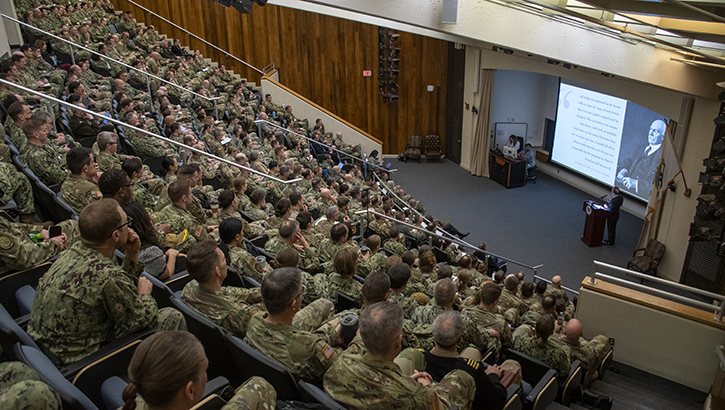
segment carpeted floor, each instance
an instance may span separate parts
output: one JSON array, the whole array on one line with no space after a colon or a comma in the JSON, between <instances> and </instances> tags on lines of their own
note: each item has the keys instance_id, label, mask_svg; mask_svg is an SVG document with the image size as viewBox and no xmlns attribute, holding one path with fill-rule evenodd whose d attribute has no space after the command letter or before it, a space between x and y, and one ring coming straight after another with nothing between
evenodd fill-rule
<instances>
[{"instance_id":1,"label":"carpeted floor","mask_svg":"<svg viewBox=\"0 0 725 410\"><path fill-rule=\"evenodd\" d=\"M472 232L465 240L474 246L485 241L488 251L530 266L543 265L538 271L539 275L548 278L561 274L565 286L576 289L591 270L593 259L625 267L635 248L644 221L623 211L617 226L616 245L590 248L581 241L585 217L582 207L585 200L594 199L588 194L540 172L536 174L538 179L535 184L529 183L522 187L508 189L489 179L472 176L469 172L450 161L423 163L412 162L402 163L392 158L392 168L399 169L394 174L395 181L414 197L422 202L427 212L444 221L448 220L462 232ZM527 275L527 280L531 280L531 271L509 263L509 272L521 270Z\"/></svg>"}]
</instances>

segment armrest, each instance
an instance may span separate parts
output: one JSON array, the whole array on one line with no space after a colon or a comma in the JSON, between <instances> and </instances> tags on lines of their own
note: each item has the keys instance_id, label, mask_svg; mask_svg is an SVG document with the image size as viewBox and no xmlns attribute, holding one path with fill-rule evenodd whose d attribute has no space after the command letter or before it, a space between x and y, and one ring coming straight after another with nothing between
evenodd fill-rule
<instances>
[{"instance_id":1,"label":"armrest","mask_svg":"<svg viewBox=\"0 0 725 410\"><path fill-rule=\"evenodd\" d=\"M521 386L517 384L511 384L507 389L507 401L504 407L505 410L521 410L523 406L523 403L520 396L522 392Z\"/></svg>"},{"instance_id":2,"label":"armrest","mask_svg":"<svg viewBox=\"0 0 725 410\"><path fill-rule=\"evenodd\" d=\"M108 355L124 347L137 340L145 338L154 333L153 329L149 327L130 334L122 338L115 340L104 346L102 348L77 362L71 364L59 370L66 379L72 380L80 370ZM47 350L43 347L43 351L47 356Z\"/></svg>"},{"instance_id":3,"label":"armrest","mask_svg":"<svg viewBox=\"0 0 725 410\"><path fill-rule=\"evenodd\" d=\"M571 398L574 391L580 386L581 382L581 375L583 371L581 367L581 363L579 360L575 360L571 365L569 374L566 380L562 386L560 386L560 401L563 405L568 406L571 402Z\"/></svg>"},{"instance_id":4,"label":"armrest","mask_svg":"<svg viewBox=\"0 0 725 410\"><path fill-rule=\"evenodd\" d=\"M526 397L526 402L532 403L532 410L536 410L545 409L556 397L558 391L557 374L554 369L549 369L541 379Z\"/></svg>"},{"instance_id":5,"label":"armrest","mask_svg":"<svg viewBox=\"0 0 725 410\"><path fill-rule=\"evenodd\" d=\"M638 248L640 249L636 249L633 253L633 257L636 256L637 256L637 252L641 251L645 251L645 248Z\"/></svg>"},{"instance_id":6,"label":"armrest","mask_svg":"<svg viewBox=\"0 0 725 410\"><path fill-rule=\"evenodd\" d=\"M228 386L230 385L229 380L224 377L220 376L207 382L204 393L204 396L217 395Z\"/></svg>"}]
</instances>

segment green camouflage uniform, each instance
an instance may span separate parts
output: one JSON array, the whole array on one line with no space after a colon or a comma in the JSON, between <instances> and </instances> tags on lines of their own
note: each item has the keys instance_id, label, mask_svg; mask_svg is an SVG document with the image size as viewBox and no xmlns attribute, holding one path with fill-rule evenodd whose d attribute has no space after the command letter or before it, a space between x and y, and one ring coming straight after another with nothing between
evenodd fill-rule
<instances>
[{"instance_id":1,"label":"green camouflage uniform","mask_svg":"<svg viewBox=\"0 0 725 410\"><path fill-rule=\"evenodd\" d=\"M470 318L464 315L462 318L465 329L463 336L464 341L460 345L461 350L468 346L472 345L482 351L486 350L491 342L490 332L480 329L471 322ZM415 329L418 331L423 328L432 326L436 317L449 309L444 308L437 305L428 305L419 307L415 310L412 316L411 321L415 323Z\"/></svg>"},{"instance_id":2,"label":"green camouflage uniform","mask_svg":"<svg viewBox=\"0 0 725 410\"><path fill-rule=\"evenodd\" d=\"M137 202L149 210L153 210L158 202L158 197L150 192L149 189L142 184L137 182L132 187L132 194L131 201Z\"/></svg>"},{"instance_id":3,"label":"green camouflage uniform","mask_svg":"<svg viewBox=\"0 0 725 410\"><path fill-rule=\"evenodd\" d=\"M403 293L398 293L391 289L390 292L388 301L395 303L403 309L405 313L406 318L410 319L415 309L419 307L419 304L413 299L404 295Z\"/></svg>"},{"instance_id":4,"label":"green camouflage uniform","mask_svg":"<svg viewBox=\"0 0 725 410\"><path fill-rule=\"evenodd\" d=\"M186 330L186 325L183 316L174 309L159 309L151 295L139 295L137 282L144 266L125 258L121 267L95 250L78 241L60 257L40 280L36 293L36 300L40 303L34 303L27 333L37 342L44 344L62 367L75 362L98 350L103 344L151 325L157 330Z\"/></svg>"},{"instance_id":5,"label":"green camouflage uniform","mask_svg":"<svg viewBox=\"0 0 725 410\"><path fill-rule=\"evenodd\" d=\"M0 162L0 187L4 194L1 199L6 203L11 199L15 200L18 213L23 214L32 214L35 210L33 192L28 177L24 174L18 171L14 165L4 162Z\"/></svg>"},{"instance_id":6,"label":"green camouflage uniform","mask_svg":"<svg viewBox=\"0 0 725 410\"><path fill-rule=\"evenodd\" d=\"M350 247L357 252L359 252L358 248L354 245L354 241L348 241L344 243L337 243L328 238L324 238L321 242L318 248L318 255L322 262L333 261L335 257L339 251L346 247Z\"/></svg>"},{"instance_id":7,"label":"green camouflage uniform","mask_svg":"<svg viewBox=\"0 0 725 410\"><path fill-rule=\"evenodd\" d=\"M362 291L362 284L353 278L348 278L337 273L331 273L329 276L324 274L318 274L314 276L314 284L316 292L321 298L337 299L338 291L346 294L357 301L362 304L363 300Z\"/></svg>"},{"instance_id":8,"label":"green camouflage uniform","mask_svg":"<svg viewBox=\"0 0 725 410\"><path fill-rule=\"evenodd\" d=\"M452 404L456 404L459 409L471 409L475 394L475 380L463 370L455 370L447 374L440 382L424 386L415 381L409 376L402 373L400 368L396 363L375 359L368 353L345 352L333 365L324 376L324 389L334 399L349 409L379 410L400 409L450 409Z\"/></svg>"},{"instance_id":9,"label":"green camouflage uniform","mask_svg":"<svg viewBox=\"0 0 725 410\"><path fill-rule=\"evenodd\" d=\"M40 180L48 186L62 184L70 173L65 167L65 158L60 158L46 146L41 147L33 144L27 144L24 151L21 154L21 159L26 166L31 169Z\"/></svg>"},{"instance_id":10,"label":"green camouflage uniform","mask_svg":"<svg viewBox=\"0 0 725 410\"><path fill-rule=\"evenodd\" d=\"M0 364L0 399L3 409L10 410L58 410L62 409L60 397L47 385L40 380L36 372L24 364L19 362L5 362Z\"/></svg>"},{"instance_id":11,"label":"green camouflage uniform","mask_svg":"<svg viewBox=\"0 0 725 410\"><path fill-rule=\"evenodd\" d=\"M80 214L84 207L96 200L102 199L103 197L97 184L91 180L84 180L78 175L71 174L66 181L62 184L60 193L63 200L69 204L74 210Z\"/></svg>"},{"instance_id":12,"label":"green camouflage uniform","mask_svg":"<svg viewBox=\"0 0 725 410\"><path fill-rule=\"evenodd\" d=\"M530 336L528 331L519 331L518 328L514 335L512 348L517 351L547 364L557 371L559 381L567 380L571 364L570 354L569 349L556 346L550 339L544 347L540 346L536 336ZM524 328L529 326L520 326Z\"/></svg>"},{"instance_id":13,"label":"green camouflage uniform","mask_svg":"<svg viewBox=\"0 0 725 410\"><path fill-rule=\"evenodd\" d=\"M559 334L555 334L550 337L549 341L556 346L563 348L565 347L569 349L572 360L580 360L583 368L588 369L599 364L611 349L606 336L600 335L596 336L590 342L583 338L579 338L578 345L574 345L567 342L564 335Z\"/></svg>"},{"instance_id":14,"label":"green camouflage uniform","mask_svg":"<svg viewBox=\"0 0 725 410\"><path fill-rule=\"evenodd\" d=\"M232 287L223 287L218 291L212 291L201 287L196 280L192 280L183 289L181 299L185 303L201 313L218 325L240 338L245 338L250 318L258 312L263 312L267 310L261 302L261 294L259 288L251 289Z\"/></svg>"},{"instance_id":15,"label":"green camouflage uniform","mask_svg":"<svg viewBox=\"0 0 725 410\"><path fill-rule=\"evenodd\" d=\"M525 325L534 326L538 320L541 316L540 307L539 310L532 310L528 311L523 315L521 316L520 321L520 325Z\"/></svg>"},{"instance_id":16,"label":"green camouflage uniform","mask_svg":"<svg viewBox=\"0 0 725 410\"><path fill-rule=\"evenodd\" d=\"M319 299L298 312L293 325L271 323L265 320L269 313L254 315L250 321L246 336L244 340L253 347L270 357L274 358L287 369L304 379L315 380L320 380L336 358L341 354L342 350L332 346L338 344L338 335L335 329L338 321L329 321L320 326L324 322L331 317L334 312L333 304L329 300Z\"/></svg>"},{"instance_id":17,"label":"green camouflage uniform","mask_svg":"<svg viewBox=\"0 0 725 410\"><path fill-rule=\"evenodd\" d=\"M243 383L240 387L236 389L234 397L225 405L220 410L245 410L268 409L274 409L276 405L276 400L277 394L273 386L264 379L258 376L254 376Z\"/></svg>"},{"instance_id":18,"label":"green camouflage uniform","mask_svg":"<svg viewBox=\"0 0 725 410\"><path fill-rule=\"evenodd\" d=\"M23 152L27 144L27 138L21 127L19 127L11 120L7 125L7 130L10 137L11 141L19 151L19 152Z\"/></svg>"},{"instance_id":19,"label":"green camouflage uniform","mask_svg":"<svg viewBox=\"0 0 725 410\"><path fill-rule=\"evenodd\" d=\"M393 240L389 240L384 243L383 248L398 255L402 256L408 250L403 243ZM417 249L413 253L417 255Z\"/></svg>"},{"instance_id":20,"label":"green camouflage uniform","mask_svg":"<svg viewBox=\"0 0 725 410\"><path fill-rule=\"evenodd\" d=\"M129 140L142 158L154 158L166 156L166 150L161 145L157 139L146 135L141 136L137 135L136 131L126 127L125 134L129 139Z\"/></svg>"},{"instance_id":21,"label":"green camouflage uniform","mask_svg":"<svg viewBox=\"0 0 725 410\"><path fill-rule=\"evenodd\" d=\"M101 152L96 156L96 160L98 167L101 172L105 172L112 169L122 169L122 164L125 159L130 158L130 156L119 154L110 154Z\"/></svg>"},{"instance_id":22,"label":"green camouflage uniform","mask_svg":"<svg viewBox=\"0 0 725 410\"><path fill-rule=\"evenodd\" d=\"M376 271L383 271L387 257L384 253L377 252L369 257L371 258L360 260L358 263L358 274L363 277L365 277L369 274Z\"/></svg>"},{"instance_id":23,"label":"green camouflage uniform","mask_svg":"<svg viewBox=\"0 0 725 410\"><path fill-rule=\"evenodd\" d=\"M229 250L231 262L231 266L235 268L239 273L251 278L261 283L263 278L263 269L254 257L242 247L236 246L238 247L230 247Z\"/></svg>"},{"instance_id":24,"label":"green camouflage uniform","mask_svg":"<svg viewBox=\"0 0 725 410\"><path fill-rule=\"evenodd\" d=\"M159 223L168 224L171 228L173 234L182 234L185 230L188 235L186 240L174 247L177 251L184 253L188 251L198 241L203 241L209 238L206 227L200 224L187 210L179 208L173 204L169 204L160 211L153 213L152 218L153 223Z\"/></svg>"},{"instance_id":25,"label":"green camouflage uniform","mask_svg":"<svg viewBox=\"0 0 725 410\"><path fill-rule=\"evenodd\" d=\"M46 241L35 243L30 239L29 234L41 233L42 226L23 224L8 221L6 218L0 218L0 275L10 271L27 269L40 264L60 252L60 245L55 241ZM62 230L68 236L68 243L78 237L77 221L69 220L60 223Z\"/></svg>"},{"instance_id":26,"label":"green camouflage uniform","mask_svg":"<svg viewBox=\"0 0 725 410\"><path fill-rule=\"evenodd\" d=\"M490 338L489 343L489 347L495 347L497 354L503 346L507 348L511 346L511 340L506 319L500 314L493 313L479 305L477 305L463 309L462 316L470 321L478 329L481 334L488 333L486 329L494 329L500 334L499 338ZM481 345L479 348L483 348Z\"/></svg>"},{"instance_id":27,"label":"green camouflage uniform","mask_svg":"<svg viewBox=\"0 0 725 410\"><path fill-rule=\"evenodd\" d=\"M320 265L317 250L310 246L309 248L300 253L299 269L306 271L317 271ZM282 250L289 248L294 248L293 246L281 241L280 237L274 237L269 239L265 245L265 250L273 256L276 256Z\"/></svg>"},{"instance_id":28,"label":"green camouflage uniform","mask_svg":"<svg viewBox=\"0 0 725 410\"><path fill-rule=\"evenodd\" d=\"M528 307L518 296L507 289L504 288L499 298L499 304L502 309L506 310L513 309L517 311L519 316L524 314L529 310Z\"/></svg>"},{"instance_id":29,"label":"green camouflage uniform","mask_svg":"<svg viewBox=\"0 0 725 410\"><path fill-rule=\"evenodd\" d=\"M326 219L321 221L314 226L315 230L326 238L330 238L330 230L333 225L333 223ZM320 202L318 204L318 209L323 214L327 208Z\"/></svg>"},{"instance_id":30,"label":"green camouflage uniform","mask_svg":"<svg viewBox=\"0 0 725 410\"><path fill-rule=\"evenodd\" d=\"M533 295L528 298L522 298L522 302L526 305L527 309L527 311L537 311L541 309L541 305L536 295ZM525 311L523 315L522 313L522 318L525 313Z\"/></svg>"}]
</instances>

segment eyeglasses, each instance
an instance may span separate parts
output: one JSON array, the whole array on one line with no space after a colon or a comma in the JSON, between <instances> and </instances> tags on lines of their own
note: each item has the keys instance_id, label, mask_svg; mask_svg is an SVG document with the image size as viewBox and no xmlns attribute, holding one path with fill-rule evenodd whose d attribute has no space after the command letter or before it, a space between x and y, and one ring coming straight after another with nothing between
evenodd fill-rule
<instances>
[{"instance_id":1,"label":"eyeglasses","mask_svg":"<svg viewBox=\"0 0 725 410\"><path fill-rule=\"evenodd\" d=\"M307 288L303 283L302 285L302 289L301 293L300 293L293 299L295 300L300 297L304 297L307 293Z\"/></svg>"},{"instance_id":2,"label":"eyeglasses","mask_svg":"<svg viewBox=\"0 0 725 410\"><path fill-rule=\"evenodd\" d=\"M118 145L118 142L109 142L108 145Z\"/></svg>"},{"instance_id":3,"label":"eyeglasses","mask_svg":"<svg viewBox=\"0 0 725 410\"><path fill-rule=\"evenodd\" d=\"M121 225L114 229L109 237L113 235L113 231L114 232L126 226L131 227L132 227L133 218L129 216L127 216L127 222Z\"/></svg>"}]
</instances>

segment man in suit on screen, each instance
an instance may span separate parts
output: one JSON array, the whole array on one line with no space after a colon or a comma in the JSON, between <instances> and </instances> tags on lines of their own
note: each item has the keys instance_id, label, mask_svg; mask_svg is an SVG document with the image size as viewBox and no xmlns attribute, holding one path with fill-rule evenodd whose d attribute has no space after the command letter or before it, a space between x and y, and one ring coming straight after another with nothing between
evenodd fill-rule
<instances>
[{"instance_id":1,"label":"man in suit on screen","mask_svg":"<svg viewBox=\"0 0 725 410\"><path fill-rule=\"evenodd\" d=\"M658 119L653 121L649 129L648 138L648 146L642 151L636 154L619 164L619 169L615 181L615 185L628 191L640 197L647 198L651 190L654 177L659 160L663 141L667 125L664 120Z\"/></svg>"}]
</instances>

